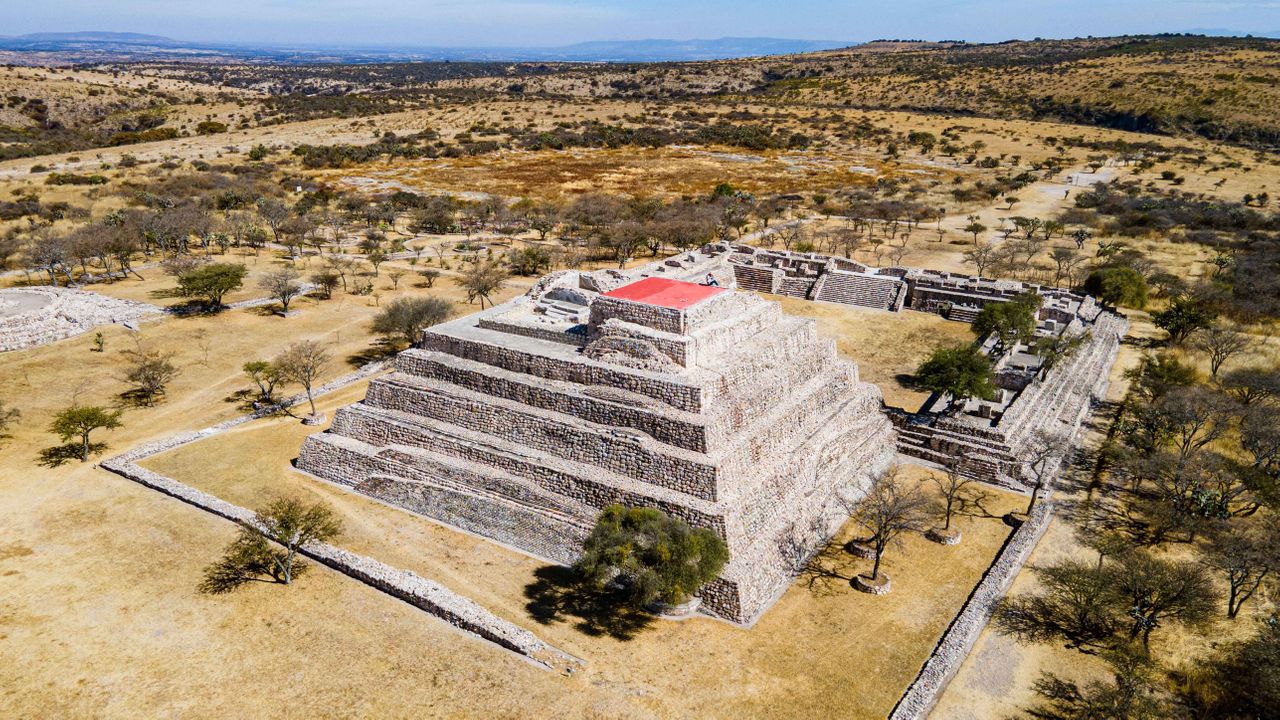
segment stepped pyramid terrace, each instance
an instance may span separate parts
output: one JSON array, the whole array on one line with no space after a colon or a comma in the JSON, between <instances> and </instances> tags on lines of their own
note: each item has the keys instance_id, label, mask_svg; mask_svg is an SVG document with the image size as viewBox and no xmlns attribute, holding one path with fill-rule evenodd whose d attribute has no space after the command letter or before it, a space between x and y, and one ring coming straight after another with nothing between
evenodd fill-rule
<instances>
[{"instance_id":1,"label":"stepped pyramid terrace","mask_svg":"<svg viewBox=\"0 0 1280 720\"><path fill-rule=\"evenodd\" d=\"M502 305L430 328L415 347L398 355L393 372L372 382L363 401L339 410L329 431L308 437L297 460L300 469L387 502L555 562L573 563L601 508L612 503L654 507L723 536L731 557L720 577L701 590L702 610L736 622L752 624L791 583L800 558L826 541L849 516L841 499L856 499L895 456L895 434L876 387L859 381L857 366L837 356L834 340L817 336L814 321L785 315L778 304L749 293L700 283L710 272L722 285L734 284L726 247L712 247L635 271L561 272L543 278L527 294Z\"/></svg>"}]
</instances>

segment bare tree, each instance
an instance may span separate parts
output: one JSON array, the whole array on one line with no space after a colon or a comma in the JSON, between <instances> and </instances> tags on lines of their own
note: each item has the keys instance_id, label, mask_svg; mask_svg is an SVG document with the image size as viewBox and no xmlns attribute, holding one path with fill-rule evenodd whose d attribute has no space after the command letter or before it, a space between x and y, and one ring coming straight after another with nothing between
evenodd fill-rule
<instances>
[{"instance_id":1,"label":"bare tree","mask_svg":"<svg viewBox=\"0 0 1280 720\"><path fill-rule=\"evenodd\" d=\"M298 282L299 276L297 271L292 268L283 268L266 274L259 282L259 287L269 292L272 297L280 302L283 313L287 314L289 310L289 305L292 300L303 292L303 286Z\"/></svg>"},{"instance_id":2,"label":"bare tree","mask_svg":"<svg viewBox=\"0 0 1280 720\"><path fill-rule=\"evenodd\" d=\"M1206 564L1224 574L1228 582L1227 618L1235 619L1244 603L1250 599L1268 579L1280 570L1280 533L1272 522L1236 520L1221 525L1206 545Z\"/></svg>"},{"instance_id":3,"label":"bare tree","mask_svg":"<svg viewBox=\"0 0 1280 720\"><path fill-rule=\"evenodd\" d=\"M1216 378L1221 367L1228 359L1249 349L1253 344L1253 339L1246 333L1231 325L1217 322L1207 328L1197 331L1194 336L1193 346L1206 354L1209 359L1212 378Z\"/></svg>"},{"instance_id":4,"label":"bare tree","mask_svg":"<svg viewBox=\"0 0 1280 720\"><path fill-rule=\"evenodd\" d=\"M959 541L960 537L959 531L952 532L951 523L955 512L965 501L965 495L966 489L975 482L961 475L954 462L942 474L934 473L930 475L930 479L938 490L941 498L943 525L940 530L931 530L931 539L936 539L953 544Z\"/></svg>"},{"instance_id":5,"label":"bare tree","mask_svg":"<svg viewBox=\"0 0 1280 720\"><path fill-rule=\"evenodd\" d=\"M974 246L963 253L965 261L975 267L979 277L983 277L988 269L998 264L1002 261L1004 254L1002 250L992 243L975 241Z\"/></svg>"},{"instance_id":6,"label":"bare tree","mask_svg":"<svg viewBox=\"0 0 1280 720\"><path fill-rule=\"evenodd\" d=\"M883 552L906 532L920 530L924 523L927 501L916 485L910 484L902 478L898 466L893 466L873 483L866 495L850 509L851 517L870 534L861 541L873 551L874 562L869 579L873 581L879 581Z\"/></svg>"},{"instance_id":7,"label":"bare tree","mask_svg":"<svg viewBox=\"0 0 1280 720\"><path fill-rule=\"evenodd\" d=\"M281 376L285 379L297 383L303 387L310 405L311 416L315 417L317 413L313 395L313 385L322 373L330 359L328 352L318 341L307 340L295 343L287 347L285 351L272 362L278 368Z\"/></svg>"}]
</instances>

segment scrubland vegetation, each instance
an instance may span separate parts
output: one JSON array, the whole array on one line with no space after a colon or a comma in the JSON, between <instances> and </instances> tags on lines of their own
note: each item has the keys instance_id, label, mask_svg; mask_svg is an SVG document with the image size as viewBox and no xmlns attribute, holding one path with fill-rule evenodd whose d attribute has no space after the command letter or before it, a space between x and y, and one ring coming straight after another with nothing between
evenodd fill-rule
<instances>
[{"instance_id":1,"label":"scrubland vegetation","mask_svg":"<svg viewBox=\"0 0 1280 720\"><path fill-rule=\"evenodd\" d=\"M0 375L0 471L17 479L4 507L23 520L0 532L0 562L14 575L3 627L15 715L96 713L122 689L103 669L106 662L131 686L116 715L186 696L188 689L140 682L163 667L216 668L222 681L197 689L202 701L236 708L290 683L278 675L255 680L258 663L286 668L302 653L317 675L299 685L299 707L332 707L318 677L381 678L400 700L360 707L371 714L467 713L482 705L520 714L564 700L564 685L427 627L423 618L316 571L297 578L274 551L79 461L276 404L286 388L304 395L313 420L361 391L312 398L318 384L404 347L427 325L513 296L550 269L623 267L721 240L1084 289L1128 314L1135 325L1095 431L1053 497L1061 514L941 707L1031 712L1036 717L1259 717L1275 707L1278 511L1276 322L1280 297L1275 41L1164 36L982 45L890 43L796 57L660 65L394 64L360 66L128 64L70 69L0 68L0 284L69 285L166 306L165 319L6 355ZM287 466L308 428L284 413L150 461L158 470L252 508L286 495L327 501L341 520L342 542L443 581L590 660L570 694L580 715L602 704L625 714L684 712L697 715L886 714L1008 533L998 518L1028 499L955 486L945 518L934 505L948 482L909 468L882 505L908 508L885 522L865 508L757 628L746 632L705 620L620 628L559 589L532 560L319 484ZM931 381L916 370L936 350L971 340L967 326L910 313L890 332L868 311L784 299L786 311L814 316L893 405L920 404ZM685 599L691 579L632 563L636 603ZM850 591L855 576L877 578L881 555L894 581L891 604ZM995 635L1020 641L1012 670L982 653ZM719 556L682 528L635 516L704 554L713 566ZM967 538L957 549L938 549L922 533L954 523ZM612 533L601 530L601 556L633 541L620 509ZM217 579L242 589L216 598L195 590L203 567ZM844 541L880 537L874 562L853 561ZM154 622L124 611L159 599L174 613ZM452 700L422 687L485 678ZM620 565L599 559L583 571L604 587ZM118 559L181 556L162 572ZM248 578L286 577L299 587L285 595ZM709 658L686 679L666 672L693 656ZM44 633L83 637L83 651L67 652ZM1008 677L1003 691L969 696L994 673ZM201 646L177 643L209 611ZM138 638L136 656L120 656L119 634ZM240 657L245 626L262 636ZM237 567L216 564L226 544Z\"/></svg>"}]
</instances>

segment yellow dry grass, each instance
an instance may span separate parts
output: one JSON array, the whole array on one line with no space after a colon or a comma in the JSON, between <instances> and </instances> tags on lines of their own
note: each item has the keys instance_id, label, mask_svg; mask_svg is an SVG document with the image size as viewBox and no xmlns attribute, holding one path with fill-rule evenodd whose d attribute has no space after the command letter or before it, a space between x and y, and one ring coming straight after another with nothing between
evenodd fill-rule
<instances>
[{"instance_id":1,"label":"yellow dry grass","mask_svg":"<svg viewBox=\"0 0 1280 720\"><path fill-rule=\"evenodd\" d=\"M56 440L43 431L53 413L70 402L111 403L122 389L120 350L134 346L126 331L109 327L106 354L91 353L87 336L4 356L0 369L6 402L23 410L22 421L0 453L0 574L6 585L0 612L0 714L16 717L258 716L675 717L782 717L805 713L881 718L904 689L1008 531L993 517L964 518L965 545L947 549L913 537L887 559L895 591L885 599L861 595L842 580L795 586L751 631L706 618L654 624L630 641L586 635L569 622L540 626L529 613L523 593L540 562L302 475L288 465L309 429L290 418L266 420L150 460L149 465L247 506L279 492L298 492L331 502L347 522L343 545L437 579L588 661L587 669L570 679L548 673L344 577L316 568L291 589L257 583L229 596L209 597L195 591L201 572L235 533L230 524L84 463L50 469L34 466L35 452ZM304 304L300 315L286 319L248 311L149 323L141 330L144 345L176 352L183 373L158 407L126 410L123 429L99 435L116 451L175 432L207 426L240 412L226 399L247 386L238 369L247 358L268 357L293 339L326 338L337 358L353 357L370 346L366 322L375 310L363 297ZM125 282L93 289L136 296L172 283L159 275L126 291ZM326 411L361 397L362 385L323 399ZM996 516L1019 501L1001 493L987 504ZM846 577L863 563L837 552ZM432 293L457 297L446 281ZM201 333L211 341L207 363L200 342ZM339 360L330 378L351 367Z\"/></svg>"},{"instance_id":2,"label":"yellow dry grass","mask_svg":"<svg viewBox=\"0 0 1280 720\"><path fill-rule=\"evenodd\" d=\"M907 382L919 365L934 349L945 344L972 341L973 335L968 324L946 320L935 314L910 311L892 312L839 304L815 302L789 297L765 295L769 299L779 301L786 313L815 318L820 334L835 338L839 352L857 363L861 379L876 385L883 391L886 404L916 411L930 393L912 389Z\"/></svg>"}]
</instances>

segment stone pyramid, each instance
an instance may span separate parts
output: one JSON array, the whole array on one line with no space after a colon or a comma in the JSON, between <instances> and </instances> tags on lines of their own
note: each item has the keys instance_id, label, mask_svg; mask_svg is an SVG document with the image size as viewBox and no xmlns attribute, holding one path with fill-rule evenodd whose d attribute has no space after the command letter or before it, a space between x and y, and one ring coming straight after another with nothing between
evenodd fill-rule
<instances>
[{"instance_id":1,"label":"stone pyramid","mask_svg":"<svg viewBox=\"0 0 1280 720\"><path fill-rule=\"evenodd\" d=\"M724 537L731 559L719 577L700 592L704 612L749 625L786 590L804 559L835 532L846 517L839 496L856 498L894 456L894 430L882 414L879 389L859 381L856 366L836 356L834 341L817 336L814 321L785 315L778 304L748 293L659 277L568 271L543 278L525 297L428 329L417 346L398 355L393 372L372 382L363 401L338 410L331 430L308 437L297 460L300 469L392 504L555 562L573 563L599 509L611 503L656 507Z\"/></svg>"}]
</instances>

